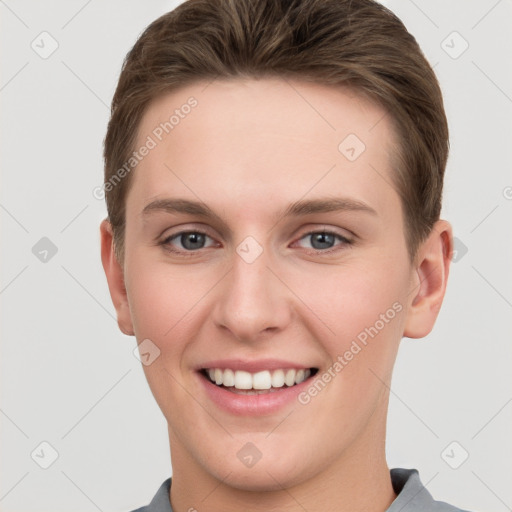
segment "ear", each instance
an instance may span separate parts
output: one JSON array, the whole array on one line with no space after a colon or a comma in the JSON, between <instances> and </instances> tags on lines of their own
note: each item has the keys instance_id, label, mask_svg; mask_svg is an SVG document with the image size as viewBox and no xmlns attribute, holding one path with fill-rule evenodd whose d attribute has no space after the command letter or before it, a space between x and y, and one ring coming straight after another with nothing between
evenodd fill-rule
<instances>
[{"instance_id":1,"label":"ear","mask_svg":"<svg viewBox=\"0 0 512 512\"><path fill-rule=\"evenodd\" d=\"M106 276L112 301L117 313L118 326L123 333L127 335L134 335L133 327L124 280L124 275L122 267L119 263L115 255L114 248L112 226L108 220L104 219L100 225L101 247L101 255L102 263Z\"/></svg>"},{"instance_id":2,"label":"ear","mask_svg":"<svg viewBox=\"0 0 512 512\"><path fill-rule=\"evenodd\" d=\"M453 238L451 225L447 221L439 220L434 225L428 238L422 243L418 249L413 271L411 299L407 314L404 332L404 336L411 338L421 338L430 333L434 325L444 298L453 250Z\"/></svg>"}]
</instances>

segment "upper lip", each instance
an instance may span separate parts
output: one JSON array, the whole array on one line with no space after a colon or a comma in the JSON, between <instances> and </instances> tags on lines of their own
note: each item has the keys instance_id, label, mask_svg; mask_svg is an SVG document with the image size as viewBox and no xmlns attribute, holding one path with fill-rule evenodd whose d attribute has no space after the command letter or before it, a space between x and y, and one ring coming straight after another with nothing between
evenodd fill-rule
<instances>
[{"instance_id":1,"label":"upper lip","mask_svg":"<svg viewBox=\"0 0 512 512\"><path fill-rule=\"evenodd\" d=\"M230 369L236 371L245 371L250 373L254 373L267 370L270 371L280 369L306 369L313 368L313 366L283 360L273 359L250 360L234 359L224 359L222 360L216 360L203 363L196 368L197 370L212 369L218 368L221 369Z\"/></svg>"}]
</instances>

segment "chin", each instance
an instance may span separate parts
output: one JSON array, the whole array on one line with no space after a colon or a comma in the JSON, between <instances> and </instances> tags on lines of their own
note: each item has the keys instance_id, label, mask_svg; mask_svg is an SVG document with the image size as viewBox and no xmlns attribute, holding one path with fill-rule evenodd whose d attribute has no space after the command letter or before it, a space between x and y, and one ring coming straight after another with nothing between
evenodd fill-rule
<instances>
[{"instance_id":1,"label":"chin","mask_svg":"<svg viewBox=\"0 0 512 512\"><path fill-rule=\"evenodd\" d=\"M301 478L296 473L298 467L288 463L289 468L284 467L277 469L273 464L264 464L260 461L257 467L240 469L239 467L231 469L232 473L222 481L231 487L242 491L259 492L263 492L280 491L284 488L289 488L299 483L307 477Z\"/></svg>"},{"instance_id":2,"label":"chin","mask_svg":"<svg viewBox=\"0 0 512 512\"><path fill-rule=\"evenodd\" d=\"M294 446L288 454L281 446L272 450L266 449L267 455L261 453L261 458L252 465L248 466L242 462L244 452L240 453L238 447L231 457L225 455L231 451L227 450L222 458L222 463L213 467L211 463L212 459L208 458L203 468L218 480L231 487L242 491L263 492L277 491L297 485L311 477L312 467L308 464L307 468L300 468L305 461L302 454L298 453Z\"/></svg>"}]
</instances>

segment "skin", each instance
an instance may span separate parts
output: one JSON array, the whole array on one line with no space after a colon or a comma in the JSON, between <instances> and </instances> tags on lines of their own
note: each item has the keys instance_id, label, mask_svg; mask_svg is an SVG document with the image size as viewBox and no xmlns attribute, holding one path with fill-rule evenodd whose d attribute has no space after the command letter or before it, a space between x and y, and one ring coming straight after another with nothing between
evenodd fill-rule
<instances>
[{"instance_id":1,"label":"skin","mask_svg":"<svg viewBox=\"0 0 512 512\"><path fill-rule=\"evenodd\" d=\"M135 336L138 343L148 338L161 350L160 356L143 371L168 424L173 473L170 497L174 511L183 512L193 507L200 511L262 510L385 511L395 497L385 457L385 426L392 371L401 337L420 338L431 332L444 296L452 248L451 225L440 219L411 262L408 257L400 198L391 184L390 156L396 137L382 109L349 90L297 81L238 80L194 84L154 100L139 126L137 146L192 95L199 103L137 166L126 201L125 261L119 263L114 256L110 223L101 223L102 260L121 332ZM196 364L221 358L283 359L318 368L321 376L363 330L372 325L396 302L402 309L307 405L294 401L274 414L248 417L222 411L207 397L194 370ZM373 211L322 212L287 218L280 212L297 200L340 197L367 204ZM155 211L144 216L141 212L148 203L162 198L182 198L205 203L219 216L217 220L190 214ZM356 134L365 144L366 150L352 163L337 148L347 134ZM175 233L200 229L208 233L204 247L187 251ZM235 250L246 236L254 237L264 252L249 265ZM334 237L326 249L315 249L309 231L334 231L353 243ZM252 468L243 465L236 454L249 441L263 454Z\"/></svg>"}]
</instances>

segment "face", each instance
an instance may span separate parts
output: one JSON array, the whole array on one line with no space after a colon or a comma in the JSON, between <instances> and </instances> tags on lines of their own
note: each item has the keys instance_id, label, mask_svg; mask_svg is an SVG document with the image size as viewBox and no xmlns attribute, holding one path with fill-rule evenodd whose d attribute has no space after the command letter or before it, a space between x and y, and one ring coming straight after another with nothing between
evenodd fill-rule
<instances>
[{"instance_id":1,"label":"face","mask_svg":"<svg viewBox=\"0 0 512 512\"><path fill-rule=\"evenodd\" d=\"M144 371L155 398L168 422L173 468L209 476L239 488L258 490L296 484L383 448L389 379L411 305L416 274L408 259L401 202L392 184L390 154L395 138L383 110L346 89L266 78L194 84L153 101L139 128L137 147L152 146L136 167L126 202L124 280L128 308L124 321L150 354ZM177 109L171 128L164 124Z\"/></svg>"}]
</instances>

